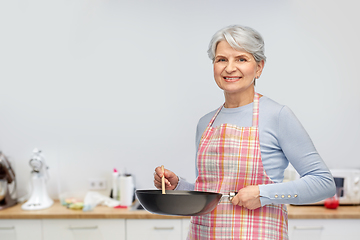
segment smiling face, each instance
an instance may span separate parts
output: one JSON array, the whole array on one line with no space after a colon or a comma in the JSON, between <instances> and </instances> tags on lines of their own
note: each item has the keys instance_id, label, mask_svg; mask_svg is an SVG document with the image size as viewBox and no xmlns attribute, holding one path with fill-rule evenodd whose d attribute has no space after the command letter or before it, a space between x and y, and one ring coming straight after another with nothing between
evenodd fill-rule
<instances>
[{"instance_id":1,"label":"smiling face","mask_svg":"<svg viewBox=\"0 0 360 240\"><path fill-rule=\"evenodd\" d=\"M218 43L215 54L214 67L214 77L217 84L224 91L225 97L228 95L236 95L240 94L243 95L247 95L253 97L254 91L254 79L260 77L262 70L264 66L264 61L257 63L251 53L241 50L236 50L231 47L226 41L222 41Z\"/></svg>"}]
</instances>

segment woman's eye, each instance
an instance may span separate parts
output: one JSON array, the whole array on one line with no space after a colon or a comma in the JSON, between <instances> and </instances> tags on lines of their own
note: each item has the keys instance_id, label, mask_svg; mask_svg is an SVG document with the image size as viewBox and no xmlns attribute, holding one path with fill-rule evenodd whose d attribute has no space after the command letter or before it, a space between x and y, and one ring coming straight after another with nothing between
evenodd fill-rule
<instances>
[{"instance_id":1,"label":"woman's eye","mask_svg":"<svg viewBox=\"0 0 360 240\"><path fill-rule=\"evenodd\" d=\"M245 62L247 60L244 58L240 58L239 61L241 62Z\"/></svg>"},{"instance_id":2,"label":"woman's eye","mask_svg":"<svg viewBox=\"0 0 360 240\"><path fill-rule=\"evenodd\" d=\"M218 59L217 62L223 62L227 60L224 59Z\"/></svg>"}]
</instances>

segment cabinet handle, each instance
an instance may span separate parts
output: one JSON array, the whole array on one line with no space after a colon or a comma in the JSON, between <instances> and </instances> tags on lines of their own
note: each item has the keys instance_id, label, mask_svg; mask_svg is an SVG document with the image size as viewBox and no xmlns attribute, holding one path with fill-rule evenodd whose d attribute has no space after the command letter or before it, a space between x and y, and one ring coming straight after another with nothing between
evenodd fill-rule
<instances>
[{"instance_id":1,"label":"cabinet handle","mask_svg":"<svg viewBox=\"0 0 360 240\"><path fill-rule=\"evenodd\" d=\"M299 230L321 230L325 228L322 226L294 226L294 229Z\"/></svg>"},{"instance_id":2,"label":"cabinet handle","mask_svg":"<svg viewBox=\"0 0 360 240\"><path fill-rule=\"evenodd\" d=\"M96 229L99 227L97 226L70 226L69 229L72 230L89 229Z\"/></svg>"},{"instance_id":3,"label":"cabinet handle","mask_svg":"<svg viewBox=\"0 0 360 240\"><path fill-rule=\"evenodd\" d=\"M174 230L174 227L154 227L154 230Z\"/></svg>"},{"instance_id":4,"label":"cabinet handle","mask_svg":"<svg viewBox=\"0 0 360 240\"><path fill-rule=\"evenodd\" d=\"M16 228L13 226L9 227L0 227L0 230L11 230Z\"/></svg>"}]
</instances>

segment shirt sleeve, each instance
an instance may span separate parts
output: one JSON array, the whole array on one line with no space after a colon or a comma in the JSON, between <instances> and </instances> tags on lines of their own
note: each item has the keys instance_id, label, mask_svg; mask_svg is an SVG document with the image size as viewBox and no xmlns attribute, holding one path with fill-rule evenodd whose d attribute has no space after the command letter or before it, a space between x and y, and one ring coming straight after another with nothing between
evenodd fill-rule
<instances>
[{"instance_id":1,"label":"shirt sleeve","mask_svg":"<svg viewBox=\"0 0 360 240\"><path fill-rule=\"evenodd\" d=\"M180 177L179 176L179 181L175 189L173 190L180 190L189 191L193 191L194 189L194 183L190 183L188 182L184 179Z\"/></svg>"},{"instance_id":2,"label":"shirt sleeve","mask_svg":"<svg viewBox=\"0 0 360 240\"><path fill-rule=\"evenodd\" d=\"M308 134L296 117L288 107L284 106L279 113L278 126L278 142L285 156L300 175L300 179L283 183L276 183L259 186L260 192L260 200L262 206L269 204L304 204L313 203L335 195L336 188L332 175L315 148Z\"/></svg>"}]
</instances>

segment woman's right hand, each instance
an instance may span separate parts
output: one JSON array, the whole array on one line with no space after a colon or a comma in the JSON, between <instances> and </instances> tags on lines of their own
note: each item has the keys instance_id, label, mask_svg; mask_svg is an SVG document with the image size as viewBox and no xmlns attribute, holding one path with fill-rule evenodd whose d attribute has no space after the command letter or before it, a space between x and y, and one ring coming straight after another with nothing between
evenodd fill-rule
<instances>
[{"instance_id":1,"label":"woman's right hand","mask_svg":"<svg viewBox=\"0 0 360 240\"><path fill-rule=\"evenodd\" d=\"M177 175L171 171L167 169L164 169L165 185L165 189L168 190L174 190L176 187L179 181L179 179ZM163 172L160 166L155 169L154 176L154 186L158 189L162 189L162 180Z\"/></svg>"}]
</instances>

